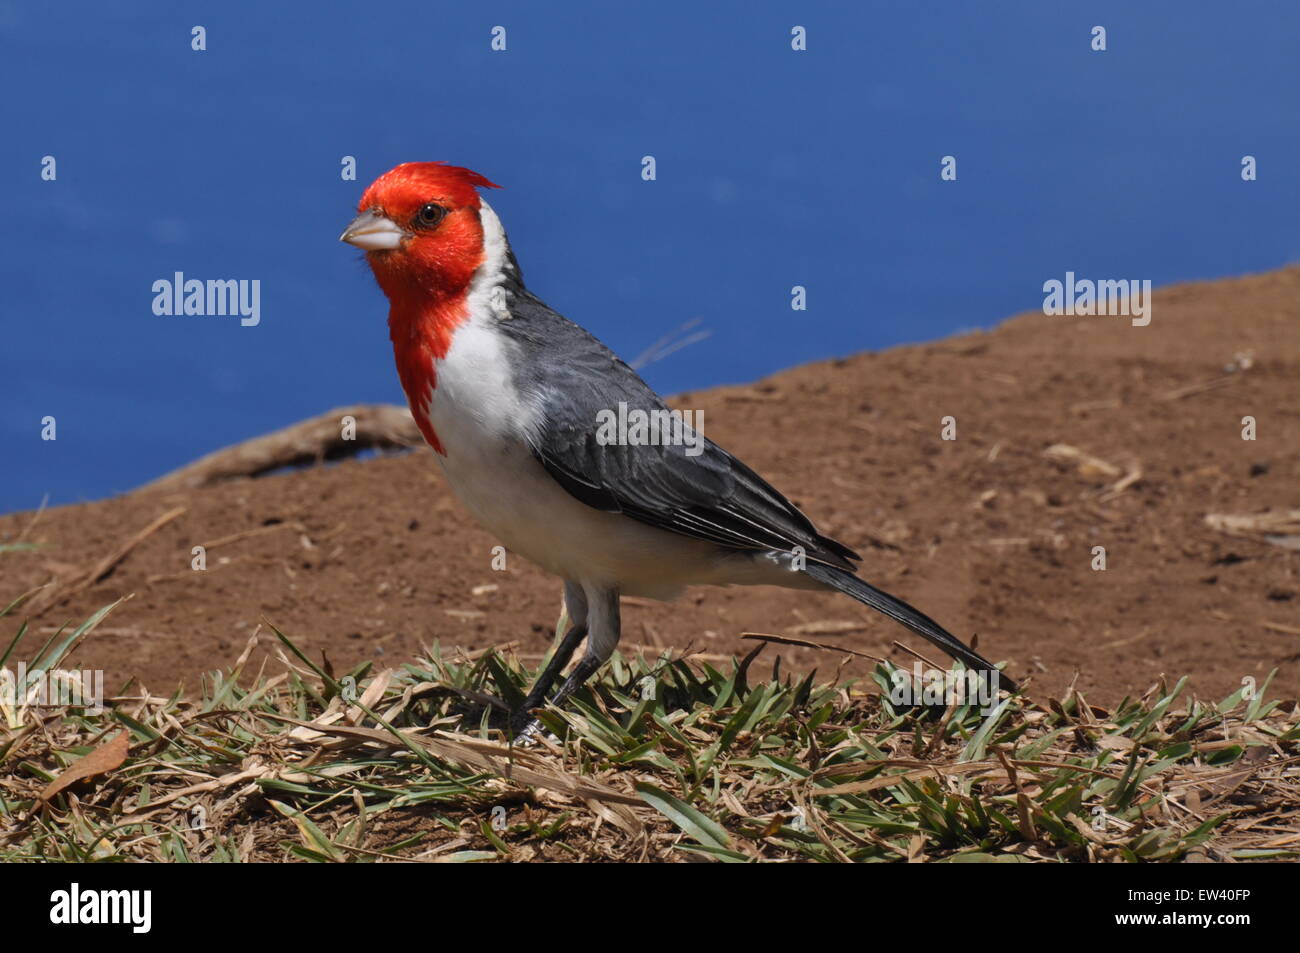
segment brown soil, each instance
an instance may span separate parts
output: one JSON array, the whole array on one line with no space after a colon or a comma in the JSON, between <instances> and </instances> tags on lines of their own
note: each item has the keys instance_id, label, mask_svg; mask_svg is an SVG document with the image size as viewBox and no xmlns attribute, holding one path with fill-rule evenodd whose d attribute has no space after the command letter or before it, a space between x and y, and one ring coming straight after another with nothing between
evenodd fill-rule
<instances>
[{"instance_id":1,"label":"brown soil","mask_svg":"<svg viewBox=\"0 0 1300 953\"><path fill-rule=\"evenodd\" d=\"M993 331L792 369L750 386L681 395L677 404L705 410L707 432L785 491L826 531L864 554L863 577L913 602L1033 683L1033 694L1059 693L1078 672L1078 686L1101 703L1143 690L1161 675L1188 676L1199 694L1220 697L1277 666L1277 693L1300 696L1300 552L1256 538L1228 536L1206 525L1205 515L1300 508L1300 334L1300 266L1242 279L1177 286L1156 293L1152 324L1135 329L1126 318L1021 316ZM268 619L314 655L324 651L339 670L376 656L399 663L433 640L468 648L517 640L523 654L544 651L556 620L560 584L516 557L502 573L491 569L493 541L450 497L427 451L247 480L185 493L144 493L83 505L0 517L0 542L25 536L40 548L0 553L4 595L84 572L173 506L187 510L137 545L104 581L41 611L30 623L42 637L124 594L134 593L78 651L80 666L106 669L110 689L134 675L156 692L232 663L259 622ZM939 653L846 598L767 589L697 589L672 606L632 600L624 610L625 642L726 654L747 650L741 632L792 633L911 663L892 643L899 638L935 659ZM833 670L839 653L782 648L787 668ZM1117 467L1111 474L1044 454L1052 444L1068 444ZM191 546L208 546L208 570L190 570ZM957 418L957 440L940 439L943 416ZM1242 417L1258 420L1258 440L1242 440ZM822 623L857 623L858 629L831 636ZM1242 353L1254 353L1249 369L1224 372ZM1094 546L1105 546L1107 570L1092 569ZM1106 495L1135 466L1141 479Z\"/></svg>"}]
</instances>

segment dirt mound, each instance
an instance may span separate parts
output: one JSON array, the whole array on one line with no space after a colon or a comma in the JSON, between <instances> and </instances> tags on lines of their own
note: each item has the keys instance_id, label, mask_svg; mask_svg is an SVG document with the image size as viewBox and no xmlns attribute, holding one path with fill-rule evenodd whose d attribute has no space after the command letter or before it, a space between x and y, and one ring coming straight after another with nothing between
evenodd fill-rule
<instances>
[{"instance_id":1,"label":"dirt mound","mask_svg":"<svg viewBox=\"0 0 1300 953\"><path fill-rule=\"evenodd\" d=\"M1090 697L1106 702L1148 687L1159 674L1191 675L1194 691L1221 696L1279 666L1278 692L1300 696L1300 555L1283 519L1271 527L1207 520L1209 514L1278 514L1299 506L1300 267L1262 275L1158 290L1149 327L1133 327L1128 318L1021 316L992 331L796 368L751 385L680 395L674 404L704 410L708 435L755 467L831 534L864 554L863 576L913 602L1021 677L1034 675L1034 692L1059 692L1075 674ZM233 662L260 621L268 620L341 669L376 655L400 662L432 639L469 649L516 640L522 653L542 653L553 635L560 585L517 557L493 569L494 539L478 528L448 493L427 450L172 493L141 493L89 504L0 517L0 542L22 539L39 546L0 552L7 597L54 580L66 593L30 619L41 637L122 595L134 593L79 651L76 662L106 671L110 690L133 675L156 691ZM728 654L746 649L742 631L791 634L910 662L892 643L899 638L933 658L937 652L847 599L770 589L697 589L673 606L630 600L624 612L624 642ZM75 586L154 520L185 508L137 543L97 584ZM827 671L839 663L838 654L791 648L782 652L787 667ZM207 570L190 569L196 545L207 547ZM956 440L941 439L945 416L956 418ZM1241 439L1246 416L1257 421L1257 440ZM1106 569L1097 570L1095 547L1104 547Z\"/></svg>"}]
</instances>

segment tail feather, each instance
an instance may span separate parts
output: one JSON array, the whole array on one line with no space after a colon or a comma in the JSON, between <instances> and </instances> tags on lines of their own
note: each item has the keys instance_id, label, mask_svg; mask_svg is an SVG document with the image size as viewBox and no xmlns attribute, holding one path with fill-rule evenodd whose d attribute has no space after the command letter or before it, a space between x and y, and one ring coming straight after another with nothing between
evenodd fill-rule
<instances>
[{"instance_id":1,"label":"tail feather","mask_svg":"<svg viewBox=\"0 0 1300 953\"><path fill-rule=\"evenodd\" d=\"M818 581L833 588L886 615L922 636L971 669L998 674L999 686L1013 692L1017 690L1015 683L986 659L958 639L929 617L905 602L871 585L850 572L832 566L809 562L803 571Z\"/></svg>"}]
</instances>

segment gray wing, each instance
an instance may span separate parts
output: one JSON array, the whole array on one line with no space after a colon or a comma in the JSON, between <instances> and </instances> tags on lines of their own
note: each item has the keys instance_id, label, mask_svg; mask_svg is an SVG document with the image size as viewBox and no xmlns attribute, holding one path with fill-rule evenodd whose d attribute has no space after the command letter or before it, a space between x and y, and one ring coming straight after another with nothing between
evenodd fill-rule
<instances>
[{"instance_id":1,"label":"gray wing","mask_svg":"<svg viewBox=\"0 0 1300 953\"><path fill-rule=\"evenodd\" d=\"M603 445L597 441L598 413L603 410L616 411L619 402L648 411L667 409L664 403L635 372L586 331L554 312L522 288L511 302L512 317L500 326L525 352L519 385L541 406L541 428L531 438L531 451L556 481L581 502L606 512L617 512L652 526L738 550L790 552L800 546L808 559L851 570L859 555L821 533L792 503L738 459L705 438L697 455L688 455L685 445Z\"/></svg>"}]
</instances>

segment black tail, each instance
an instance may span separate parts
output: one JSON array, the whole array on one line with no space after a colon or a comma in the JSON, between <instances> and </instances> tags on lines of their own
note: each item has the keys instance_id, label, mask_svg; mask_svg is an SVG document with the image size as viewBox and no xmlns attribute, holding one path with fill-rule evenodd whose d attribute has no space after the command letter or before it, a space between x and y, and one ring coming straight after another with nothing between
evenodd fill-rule
<instances>
[{"instance_id":1,"label":"black tail","mask_svg":"<svg viewBox=\"0 0 1300 953\"><path fill-rule=\"evenodd\" d=\"M900 599L874 587L847 571L823 564L809 562L803 570L811 577L890 617L928 640L971 669L998 674L998 686L1014 693L1017 689L1014 682L991 663L947 631L932 619Z\"/></svg>"}]
</instances>

